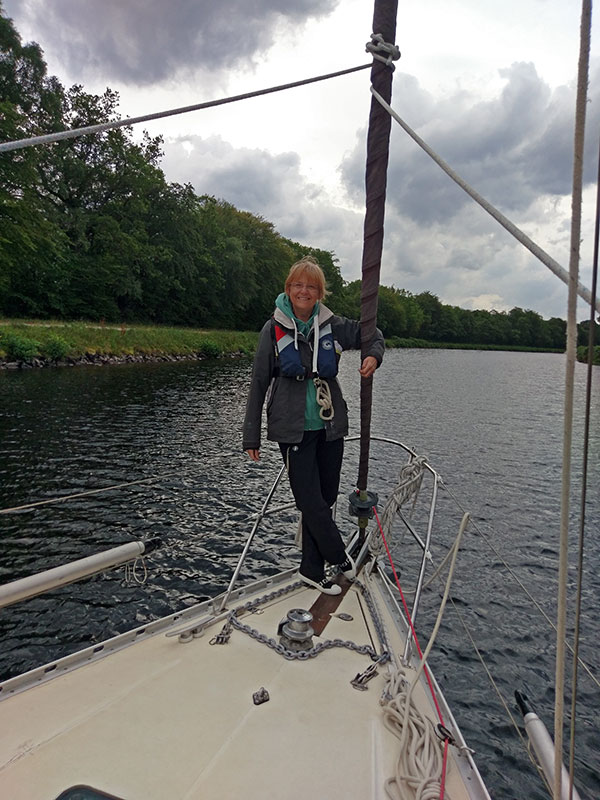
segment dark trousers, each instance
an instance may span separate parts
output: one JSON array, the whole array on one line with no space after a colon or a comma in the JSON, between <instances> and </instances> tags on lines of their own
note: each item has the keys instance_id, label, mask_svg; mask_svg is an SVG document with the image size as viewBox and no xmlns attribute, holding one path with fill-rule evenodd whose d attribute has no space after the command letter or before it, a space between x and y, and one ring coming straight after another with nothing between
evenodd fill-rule
<instances>
[{"instance_id":1,"label":"dark trousers","mask_svg":"<svg viewBox=\"0 0 600 800\"><path fill-rule=\"evenodd\" d=\"M311 579L323 578L325 562L340 565L346 558L344 546L339 530L333 520L331 509L337 498L344 445L343 438L328 442L325 436L325 430L305 431L302 441L297 444L280 444L282 455L286 464L291 488L297 507L302 512L302 556L300 572Z\"/></svg>"}]
</instances>

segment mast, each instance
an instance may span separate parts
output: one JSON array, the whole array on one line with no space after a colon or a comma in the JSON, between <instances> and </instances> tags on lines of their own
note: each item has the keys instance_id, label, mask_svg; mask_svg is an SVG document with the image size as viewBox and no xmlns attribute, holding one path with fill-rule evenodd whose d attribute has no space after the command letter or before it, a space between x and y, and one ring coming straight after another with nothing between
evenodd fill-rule
<instances>
[{"instance_id":1,"label":"mast","mask_svg":"<svg viewBox=\"0 0 600 800\"><path fill-rule=\"evenodd\" d=\"M376 99L372 98L370 111L367 140L366 173L366 204L362 264L361 311L361 361L366 356L365 347L375 334L383 237L391 117ZM357 487L362 495L367 487L372 398L372 378L361 378L361 424L359 469ZM383 42L389 45L394 45L396 30L397 0L375 0L373 23L373 35L380 34ZM371 85L387 102L391 103L393 66L392 62L385 64L376 54L371 71Z\"/></svg>"}]
</instances>

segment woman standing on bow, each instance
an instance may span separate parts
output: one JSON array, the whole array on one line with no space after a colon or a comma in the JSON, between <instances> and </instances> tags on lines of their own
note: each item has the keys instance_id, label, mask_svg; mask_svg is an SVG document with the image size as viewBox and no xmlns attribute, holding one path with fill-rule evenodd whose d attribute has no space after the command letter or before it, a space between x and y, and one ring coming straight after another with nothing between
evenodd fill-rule
<instances>
[{"instance_id":1,"label":"woman standing on bow","mask_svg":"<svg viewBox=\"0 0 600 800\"><path fill-rule=\"evenodd\" d=\"M285 291L277 297L273 316L262 328L255 358L243 429L243 448L254 462L259 460L262 408L267 396L267 439L278 442L287 468L291 489L302 516L302 558L299 573L304 582L327 594L339 594L342 588L328 579L325 573L326 562L350 579L355 576L355 568L332 516L331 508L337 499L345 436L348 432L347 410L336 375L340 355L344 349L360 349L360 323L335 315L321 302L326 293L325 278L321 268L313 257L305 256L291 267L285 285ZM383 359L384 339L378 329L359 370L363 377L371 377Z\"/></svg>"}]
</instances>

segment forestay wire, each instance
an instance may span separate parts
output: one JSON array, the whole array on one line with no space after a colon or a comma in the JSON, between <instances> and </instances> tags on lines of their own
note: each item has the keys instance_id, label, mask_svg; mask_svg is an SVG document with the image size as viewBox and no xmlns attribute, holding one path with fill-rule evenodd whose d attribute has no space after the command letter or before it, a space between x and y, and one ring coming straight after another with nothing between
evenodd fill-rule
<instances>
[{"instance_id":1,"label":"forestay wire","mask_svg":"<svg viewBox=\"0 0 600 800\"><path fill-rule=\"evenodd\" d=\"M89 134L95 134L118 128L206 109L239 101L303 86L353 73L371 67L371 62L362 65L298 81L233 96L135 117L130 117L78 128L70 129L8 142L0 142L0 152L11 151L31 146L51 143L70 139Z\"/></svg>"},{"instance_id":2,"label":"forestay wire","mask_svg":"<svg viewBox=\"0 0 600 800\"><path fill-rule=\"evenodd\" d=\"M569 272L564 268L501 212L473 188L418 135L391 107L389 103L372 87L371 92L373 96L388 113L432 160L461 188L515 238L566 284L568 285L570 280ZM600 300L596 298L592 299L592 294L587 288L577 281L577 293L589 304L594 306L600 314Z\"/></svg>"}]
</instances>

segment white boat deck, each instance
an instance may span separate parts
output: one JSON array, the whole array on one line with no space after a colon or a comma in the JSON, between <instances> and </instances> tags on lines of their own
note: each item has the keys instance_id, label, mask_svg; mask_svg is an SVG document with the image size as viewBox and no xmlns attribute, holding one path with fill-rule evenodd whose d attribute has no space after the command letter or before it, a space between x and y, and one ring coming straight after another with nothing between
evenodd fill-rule
<instances>
[{"instance_id":1,"label":"white boat deck","mask_svg":"<svg viewBox=\"0 0 600 800\"><path fill-rule=\"evenodd\" d=\"M5 684L0 705L0 797L12 800L53 800L68 788L82 784L124 800L186 800L244 798L385 798L384 779L393 775L399 741L383 726L380 700L387 668L383 666L364 692L351 687L350 681L372 663L370 657L342 647L329 648L311 659L290 661L244 632L234 629L228 644L211 646L210 639L222 629L222 619L186 644L161 632L95 661L11 696ZM350 622L333 615L317 642L337 638L370 645L371 641L365 620L365 604L356 588L350 588L338 610L353 616ZM267 603L262 613L247 613L239 620L277 640L277 626L291 608L311 608L319 593L303 588ZM459 758L473 784L469 793L452 757L447 778L446 798L488 797L477 789L480 778L464 756ZM379 608L390 643L401 653L401 641L387 609ZM271 700L255 706L253 694L264 686ZM431 709L431 703L419 685L415 694L416 701ZM369 632L378 647L376 632Z\"/></svg>"}]
</instances>

